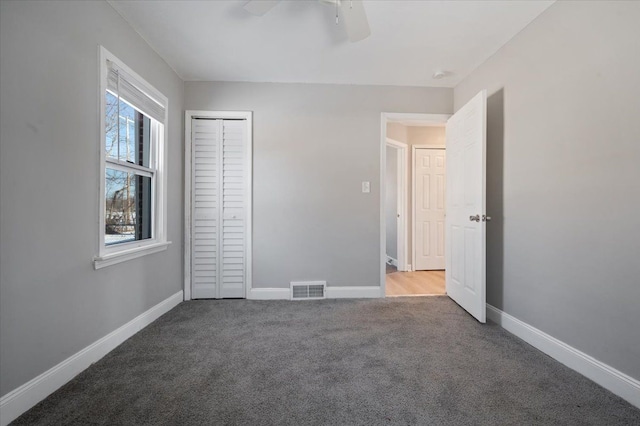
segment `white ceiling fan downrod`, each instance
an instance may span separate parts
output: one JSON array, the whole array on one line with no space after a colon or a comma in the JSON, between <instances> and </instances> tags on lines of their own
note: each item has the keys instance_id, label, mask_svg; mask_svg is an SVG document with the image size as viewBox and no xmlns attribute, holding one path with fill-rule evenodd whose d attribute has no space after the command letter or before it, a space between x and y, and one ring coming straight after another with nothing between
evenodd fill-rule
<instances>
[{"instance_id":1,"label":"white ceiling fan downrod","mask_svg":"<svg viewBox=\"0 0 640 426\"><path fill-rule=\"evenodd\" d=\"M318 0L322 3L323 3L336 6L335 7L335 11L336 25L340 24L339 23L339 8L341 5L342 1L340 0ZM353 0L349 0L350 4L349 3L350 9L353 9Z\"/></svg>"}]
</instances>

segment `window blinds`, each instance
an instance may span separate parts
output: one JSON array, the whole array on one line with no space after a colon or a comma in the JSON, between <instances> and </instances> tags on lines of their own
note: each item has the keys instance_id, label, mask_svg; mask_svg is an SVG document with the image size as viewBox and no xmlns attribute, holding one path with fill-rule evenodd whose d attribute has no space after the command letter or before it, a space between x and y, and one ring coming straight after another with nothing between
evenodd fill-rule
<instances>
[{"instance_id":1,"label":"window blinds","mask_svg":"<svg viewBox=\"0 0 640 426\"><path fill-rule=\"evenodd\" d=\"M140 83L132 76L128 74L111 61L107 60L108 75L107 76L107 89L115 95L120 97L135 108L162 124L165 124L165 106L147 94L144 90L144 85Z\"/></svg>"}]
</instances>

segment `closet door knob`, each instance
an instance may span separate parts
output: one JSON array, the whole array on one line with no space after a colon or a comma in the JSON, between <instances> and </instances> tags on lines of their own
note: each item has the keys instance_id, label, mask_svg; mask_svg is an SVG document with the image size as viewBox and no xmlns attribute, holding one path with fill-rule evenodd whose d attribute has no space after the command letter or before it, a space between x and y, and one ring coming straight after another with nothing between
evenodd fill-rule
<instances>
[{"instance_id":1,"label":"closet door knob","mask_svg":"<svg viewBox=\"0 0 640 426\"><path fill-rule=\"evenodd\" d=\"M478 215L473 215L469 217L470 222L471 221L480 222L480 215L476 214Z\"/></svg>"}]
</instances>

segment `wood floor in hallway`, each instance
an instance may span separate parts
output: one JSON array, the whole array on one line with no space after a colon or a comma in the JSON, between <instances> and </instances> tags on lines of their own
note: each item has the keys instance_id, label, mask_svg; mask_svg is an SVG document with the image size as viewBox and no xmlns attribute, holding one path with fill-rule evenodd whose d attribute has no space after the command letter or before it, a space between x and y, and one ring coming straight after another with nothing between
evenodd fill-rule
<instances>
[{"instance_id":1,"label":"wood floor in hallway","mask_svg":"<svg viewBox=\"0 0 640 426\"><path fill-rule=\"evenodd\" d=\"M395 268L387 268L386 281L386 296L408 296L431 295L445 295L445 270L427 271L403 272L396 271Z\"/></svg>"}]
</instances>

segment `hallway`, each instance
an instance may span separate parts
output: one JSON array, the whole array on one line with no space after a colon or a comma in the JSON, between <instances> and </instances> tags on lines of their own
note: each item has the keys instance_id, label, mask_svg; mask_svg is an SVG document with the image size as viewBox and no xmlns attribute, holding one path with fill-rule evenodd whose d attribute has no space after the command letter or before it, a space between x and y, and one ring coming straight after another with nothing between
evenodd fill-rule
<instances>
[{"instance_id":1,"label":"hallway","mask_svg":"<svg viewBox=\"0 0 640 426\"><path fill-rule=\"evenodd\" d=\"M445 295L445 270L405 272L398 272L394 266L386 264L386 297L404 296Z\"/></svg>"}]
</instances>

